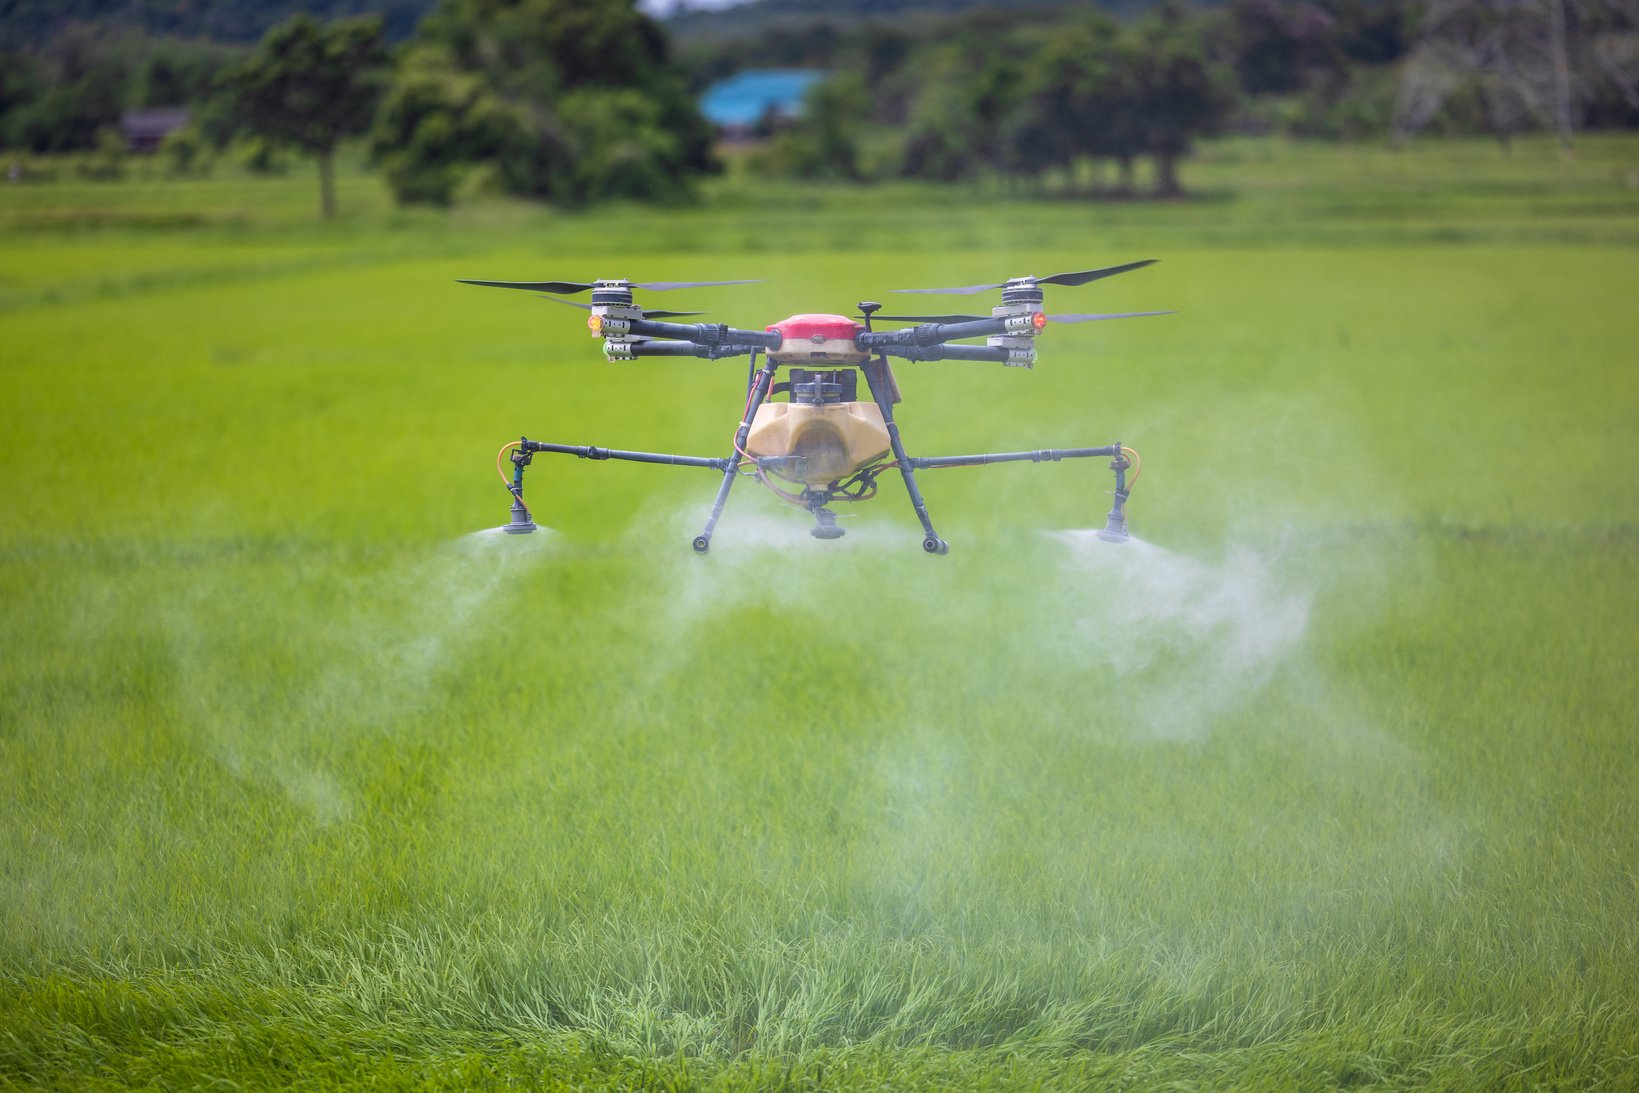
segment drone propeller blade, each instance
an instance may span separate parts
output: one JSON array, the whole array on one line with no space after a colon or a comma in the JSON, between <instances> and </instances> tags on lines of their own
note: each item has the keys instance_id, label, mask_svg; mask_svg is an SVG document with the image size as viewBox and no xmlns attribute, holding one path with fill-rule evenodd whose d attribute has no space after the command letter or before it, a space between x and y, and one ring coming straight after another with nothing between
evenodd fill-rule
<instances>
[{"instance_id":1,"label":"drone propeller blade","mask_svg":"<svg viewBox=\"0 0 1639 1093\"><path fill-rule=\"evenodd\" d=\"M876 320L923 323L928 322L942 324L983 320L989 316L983 316L963 314L947 315L888 315L876 314L871 317Z\"/></svg>"},{"instance_id":2,"label":"drone propeller blade","mask_svg":"<svg viewBox=\"0 0 1639 1093\"><path fill-rule=\"evenodd\" d=\"M643 309L644 318L656 318L660 319L701 315L706 313L698 312L684 312ZM580 302L560 299L551 296L542 297L546 301L590 311L594 305Z\"/></svg>"},{"instance_id":3,"label":"drone propeller blade","mask_svg":"<svg viewBox=\"0 0 1639 1093\"><path fill-rule=\"evenodd\" d=\"M762 279L745 280L682 282L669 282L665 281L649 282L634 282L631 287L652 291L663 291L687 288L723 286L757 283L762 283Z\"/></svg>"},{"instance_id":4,"label":"drone propeller blade","mask_svg":"<svg viewBox=\"0 0 1639 1093\"><path fill-rule=\"evenodd\" d=\"M1093 281L1153 264L1156 259L1139 261L1111 267L1075 272L1070 272L1041 277L1022 278L1018 280L1041 285L1079 286ZM892 290L899 293L922 294L969 295L1006 286L1006 282L956 287L901 290Z\"/></svg>"},{"instance_id":5,"label":"drone propeller blade","mask_svg":"<svg viewBox=\"0 0 1639 1093\"><path fill-rule=\"evenodd\" d=\"M958 287L899 290L891 290L903 294L931 294L968 295L1002 287L1000 283L978 285Z\"/></svg>"},{"instance_id":6,"label":"drone propeller blade","mask_svg":"<svg viewBox=\"0 0 1639 1093\"><path fill-rule=\"evenodd\" d=\"M1068 314L1064 315L1054 314L1047 315L1050 323L1067 323L1071 324L1092 321L1175 314L1175 311L1164 310L1128 313L1084 314Z\"/></svg>"},{"instance_id":7,"label":"drone propeller blade","mask_svg":"<svg viewBox=\"0 0 1639 1093\"><path fill-rule=\"evenodd\" d=\"M1079 272L1058 274L1034 279L1037 284L1049 284L1065 286L1078 286L1100 279L1154 264L1157 260L1150 259L1104 268Z\"/></svg>"},{"instance_id":8,"label":"drone propeller blade","mask_svg":"<svg viewBox=\"0 0 1639 1093\"><path fill-rule=\"evenodd\" d=\"M459 283L488 287L502 287L558 294L575 294L597 287L593 282L539 281L526 282L458 279ZM758 283L755 279L732 281L672 282L667 281L631 283L629 287L653 291L662 291L686 288Z\"/></svg>"},{"instance_id":9,"label":"drone propeller blade","mask_svg":"<svg viewBox=\"0 0 1639 1093\"><path fill-rule=\"evenodd\" d=\"M464 279L458 279L459 283L488 287L498 287L519 289L561 294L572 294L581 292L594 287L589 283L554 281L520 282Z\"/></svg>"}]
</instances>

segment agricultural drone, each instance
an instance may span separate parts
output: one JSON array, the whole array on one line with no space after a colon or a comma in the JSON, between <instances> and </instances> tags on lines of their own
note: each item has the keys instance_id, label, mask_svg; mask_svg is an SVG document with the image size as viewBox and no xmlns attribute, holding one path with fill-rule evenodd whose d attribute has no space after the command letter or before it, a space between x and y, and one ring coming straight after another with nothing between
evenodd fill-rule
<instances>
[{"instance_id":1,"label":"agricultural drone","mask_svg":"<svg viewBox=\"0 0 1639 1093\"><path fill-rule=\"evenodd\" d=\"M716 458L549 443L522 438L501 448L496 465L513 500L507 533L522 534L537 530L523 495L524 471L537 453L558 453L584 458L708 468L722 475L705 527L692 543L694 551L705 554L736 478L750 476L785 502L814 516L813 537L832 540L844 534L830 505L869 500L877 494L879 475L897 469L925 534L921 545L928 554L945 555L949 546L936 532L914 475L917 470L1010 462L1109 457L1114 476L1113 506L1098 537L1117 543L1128 539L1125 505L1139 471L1137 453L1118 441L1105 446L930 457L908 456L893 414L901 395L888 359L915 361L972 360L1031 369L1037 357L1035 344L1050 318L1043 312L1044 286L1077 286L1150 265L1148 259L1105 268L951 288L894 290L906 293L968 295L1000 289L1001 301L988 315L882 315L879 302L861 301L858 320L837 314L797 313L758 332L709 323L685 324L667 321L700 313L646 310L634 302L634 289L648 292L755 282L509 281L463 280L465 284L527 290L590 312L586 323L610 362L649 357L750 358L744 408L727 457ZM1053 315L1052 322L1069 323L1169 314L1165 312ZM557 299L590 290L590 303ZM870 398L858 398L861 374ZM875 323L913 324L876 330ZM981 337L984 345L956 344ZM782 366L788 378L775 382Z\"/></svg>"}]
</instances>

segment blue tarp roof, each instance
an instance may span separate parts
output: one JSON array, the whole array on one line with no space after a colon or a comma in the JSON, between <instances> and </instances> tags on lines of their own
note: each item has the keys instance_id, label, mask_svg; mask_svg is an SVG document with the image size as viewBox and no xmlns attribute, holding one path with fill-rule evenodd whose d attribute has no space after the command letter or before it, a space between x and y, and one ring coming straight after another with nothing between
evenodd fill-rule
<instances>
[{"instance_id":1,"label":"blue tarp roof","mask_svg":"<svg viewBox=\"0 0 1639 1093\"><path fill-rule=\"evenodd\" d=\"M708 119L718 126L748 126L753 124L771 108L784 116L794 116L799 113L804 94L812 84L824 78L827 73L811 70L785 69L747 70L711 86L702 97L701 108Z\"/></svg>"}]
</instances>

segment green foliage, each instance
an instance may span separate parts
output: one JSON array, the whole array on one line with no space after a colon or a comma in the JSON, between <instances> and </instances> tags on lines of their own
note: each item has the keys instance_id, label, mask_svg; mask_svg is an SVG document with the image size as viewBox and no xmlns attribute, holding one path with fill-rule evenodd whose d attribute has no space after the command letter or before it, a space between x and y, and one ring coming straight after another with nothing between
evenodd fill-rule
<instances>
[{"instance_id":1,"label":"green foliage","mask_svg":"<svg viewBox=\"0 0 1639 1093\"><path fill-rule=\"evenodd\" d=\"M390 41L405 39L433 4L433 0L211 0L207 3L172 0L7 0L0 8L0 48L27 48L50 39L75 23L118 27L121 32L195 42L204 41L242 45L255 43L276 25L299 13L324 21L369 15L381 18ZM176 99L158 105L175 105Z\"/></svg>"},{"instance_id":2,"label":"green foliage","mask_svg":"<svg viewBox=\"0 0 1639 1093\"><path fill-rule=\"evenodd\" d=\"M45 153L94 148L99 130L117 125L125 109L146 106L175 106L206 100L216 73L236 56L238 51L211 43L152 38L123 29L74 22L37 49L0 55L0 144Z\"/></svg>"},{"instance_id":3,"label":"green foliage","mask_svg":"<svg viewBox=\"0 0 1639 1093\"><path fill-rule=\"evenodd\" d=\"M1207 47L1207 24L1172 10L1124 27L1095 14L1044 28L976 15L957 24L945 39L904 54L889 49L874 77L849 74L843 87L816 95L804 116L779 138L767 161L800 177L815 177L821 165L858 164L868 123L897 133L897 168L904 176L947 182L993 175L1039 178L1049 171L1072 172L1085 160L1113 160L1122 166L1122 188L1129 188L1133 161L1146 154L1157 160L1157 191L1169 197L1179 192L1175 165L1196 138L1219 131L1234 103L1231 77ZM838 173L857 179L863 172L851 165Z\"/></svg>"},{"instance_id":4,"label":"green foliage","mask_svg":"<svg viewBox=\"0 0 1639 1093\"><path fill-rule=\"evenodd\" d=\"M87 25L75 25L52 42L36 62L24 61L15 75L6 77L8 99L12 100L4 118L7 142L41 153L96 148L101 130L118 124L133 74L133 59L126 50L117 48L114 37Z\"/></svg>"},{"instance_id":5,"label":"green foliage","mask_svg":"<svg viewBox=\"0 0 1639 1093\"><path fill-rule=\"evenodd\" d=\"M759 162L763 171L808 180L826 179L858 182L866 179L860 146L861 132L872 107L870 94L864 75L845 73L810 87L805 102L801 124L778 129L770 146Z\"/></svg>"},{"instance_id":6,"label":"green foliage","mask_svg":"<svg viewBox=\"0 0 1639 1093\"><path fill-rule=\"evenodd\" d=\"M189 124L172 131L163 141L160 152L169 162L171 171L178 176L186 176L207 169L211 152L208 144L197 126Z\"/></svg>"},{"instance_id":7,"label":"green foliage","mask_svg":"<svg viewBox=\"0 0 1639 1093\"><path fill-rule=\"evenodd\" d=\"M80 162L79 169L83 177L103 181L117 180L124 175L126 163L126 146L124 136L114 127L106 127L98 131L95 148L92 154Z\"/></svg>"},{"instance_id":8,"label":"green foliage","mask_svg":"<svg viewBox=\"0 0 1639 1093\"><path fill-rule=\"evenodd\" d=\"M513 121L504 103L488 89L479 75L458 70L443 49L413 49L402 58L374 125L371 138L375 157L384 166L389 187L402 203L449 205L459 181L462 166L498 152L504 145Z\"/></svg>"},{"instance_id":9,"label":"green foliage","mask_svg":"<svg viewBox=\"0 0 1639 1093\"><path fill-rule=\"evenodd\" d=\"M1142 124L1143 110L1131 40L1110 21L1097 18L1068 26L1052 36L1026 77L1024 100L1011 134L1018 166L1027 172L1038 173L1051 168L1071 168L1081 156L1110 159L1127 166L1146 150Z\"/></svg>"},{"instance_id":10,"label":"green foliage","mask_svg":"<svg viewBox=\"0 0 1639 1093\"><path fill-rule=\"evenodd\" d=\"M1172 9L1165 9L1139 26L1133 50L1137 124L1143 132L1143 148L1154 157L1157 167L1157 192L1164 196L1177 196L1181 191L1176 172L1176 161L1188 153L1195 138L1217 133L1234 103L1228 73L1210 59L1201 25L1190 23Z\"/></svg>"},{"instance_id":11,"label":"green foliage","mask_svg":"<svg viewBox=\"0 0 1639 1093\"><path fill-rule=\"evenodd\" d=\"M331 168L336 147L344 136L364 132L373 118L387 57L379 18L344 20L325 26L306 15L297 15L269 31L252 56L222 73L219 83L223 114L228 125L272 144L292 147L316 158L321 182L321 214L327 218L335 213Z\"/></svg>"},{"instance_id":12,"label":"green foliage","mask_svg":"<svg viewBox=\"0 0 1639 1093\"><path fill-rule=\"evenodd\" d=\"M669 202L688 196L690 178L711 168L711 132L668 59L662 30L629 0L446 0L427 20L400 68L372 139L400 201L447 203L464 166L485 160L505 191L573 206L608 197Z\"/></svg>"}]
</instances>

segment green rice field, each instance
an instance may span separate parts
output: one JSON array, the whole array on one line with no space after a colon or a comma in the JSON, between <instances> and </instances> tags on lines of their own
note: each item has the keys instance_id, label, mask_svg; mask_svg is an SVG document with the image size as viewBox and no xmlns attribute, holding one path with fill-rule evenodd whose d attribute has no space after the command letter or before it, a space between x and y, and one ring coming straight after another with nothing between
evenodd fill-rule
<instances>
[{"instance_id":1,"label":"green rice field","mask_svg":"<svg viewBox=\"0 0 1639 1093\"><path fill-rule=\"evenodd\" d=\"M1184 166L1190 201L1091 203L972 188L805 189L729 175L685 209L605 208L574 215L477 196L447 213L399 212L362 168L341 179L341 219L321 225L311 176L44 180L0 188L0 1088L1081 1089L1636 1089L1639 1069L1639 139L1589 136L1566 161L1545 142L1418 144L1403 150L1226 140ZM1049 312L1176 309L1174 316L1046 328L1034 372L959 361L898 366L905 442L918 455L1127 443L1143 454L1128 545L1099 543L1110 478L1102 460L925 471L920 480L949 556L929 557L899 482L847 515L835 543L750 481L737 485L708 557L689 550L717 483L715 471L537 457L526 482L540 535L473 534L507 519L493 453L512 438L725 456L745 397L744 361L604 361L576 311L454 279L767 279L648 298L744 327L927 287L1143 259L1157 266L1048 297Z\"/></svg>"}]
</instances>

